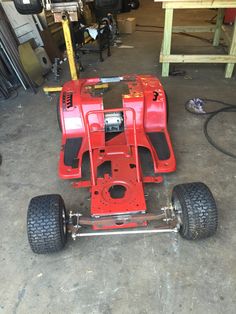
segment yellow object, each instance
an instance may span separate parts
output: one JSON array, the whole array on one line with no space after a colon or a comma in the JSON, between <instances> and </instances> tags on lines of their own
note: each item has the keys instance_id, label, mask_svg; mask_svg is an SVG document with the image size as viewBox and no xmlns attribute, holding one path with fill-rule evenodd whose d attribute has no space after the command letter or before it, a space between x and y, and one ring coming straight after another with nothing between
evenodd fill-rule
<instances>
[{"instance_id":1,"label":"yellow object","mask_svg":"<svg viewBox=\"0 0 236 314\"><path fill-rule=\"evenodd\" d=\"M64 17L66 18L62 20L62 24L64 35L66 47L69 64L71 76L72 81L73 80L78 80L77 68L76 67L75 60L75 56L73 48L71 36L70 29L69 21L68 17Z\"/></svg>"},{"instance_id":2,"label":"yellow object","mask_svg":"<svg viewBox=\"0 0 236 314\"><path fill-rule=\"evenodd\" d=\"M62 20L62 24L65 41L67 53L69 64L70 71L72 80L78 80L78 76L77 71L75 60L75 56L73 48L70 30L70 26L68 17L67 16ZM49 87L47 86L43 88L43 89L46 94L56 92L61 92L62 88L63 87L59 86Z\"/></svg>"},{"instance_id":3,"label":"yellow object","mask_svg":"<svg viewBox=\"0 0 236 314\"><path fill-rule=\"evenodd\" d=\"M107 84L98 84L93 86L95 87L93 88L98 89L106 89L110 86Z\"/></svg>"},{"instance_id":4,"label":"yellow object","mask_svg":"<svg viewBox=\"0 0 236 314\"><path fill-rule=\"evenodd\" d=\"M61 92L62 88L61 86L56 87L58 86L50 87L47 86L43 88L44 92L46 93L57 92Z\"/></svg>"}]
</instances>

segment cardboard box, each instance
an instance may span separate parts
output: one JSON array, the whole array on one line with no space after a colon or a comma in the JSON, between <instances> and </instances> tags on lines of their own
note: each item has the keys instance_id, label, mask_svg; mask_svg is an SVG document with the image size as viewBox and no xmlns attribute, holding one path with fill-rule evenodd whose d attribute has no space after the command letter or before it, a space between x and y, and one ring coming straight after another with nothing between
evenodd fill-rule
<instances>
[{"instance_id":1,"label":"cardboard box","mask_svg":"<svg viewBox=\"0 0 236 314\"><path fill-rule=\"evenodd\" d=\"M119 32L122 33L131 34L135 32L136 28L136 18L133 17L125 18L118 17L118 24Z\"/></svg>"}]
</instances>

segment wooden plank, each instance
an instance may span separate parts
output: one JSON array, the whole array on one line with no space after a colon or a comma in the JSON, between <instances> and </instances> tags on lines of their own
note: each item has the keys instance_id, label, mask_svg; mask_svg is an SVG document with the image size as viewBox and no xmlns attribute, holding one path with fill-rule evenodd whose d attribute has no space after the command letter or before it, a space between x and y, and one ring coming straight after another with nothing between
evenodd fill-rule
<instances>
[{"instance_id":1,"label":"wooden plank","mask_svg":"<svg viewBox=\"0 0 236 314\"><path fill-rule=\"evenodd\" d=\"M234 57L236 57L235 54L236 56L236 17L234 23L234 28L233 35L229 52L229 56ZM226 67L225 73L225 77L227 78L231 78L233 73L234 67L234 63L229 62Z\"/></svg>"},{"instance_id":2,"label":"wooden plank","mask_svg":"<svg viewBox=\"0 0 236 314\"><path fill-rule=\"evenodd\" d=\"M164 28L163 47L163 54L165 55L169 55L171 50L171 38L172 34L173 16L173 9L166 9L165 12L165 21ZM162 66L162 76L167 77L169 74L169 63L164 63Z\"/></svg>"},{"instance_id":3,"label":"wooden plank","mask_svg":"<svg viewBox=\"0 0 236 314\"><path fill-rule=\"evenodd\" d=\"M232 63L232 64L236 63L236 55L187 55L181 54L177 55L173 54L169 55L163 55L160 55L160 62L162 63L166 62L173 63Z\"/></svg>"},{"instance_id":4,"label":"wooden plank","mask_svg":"<svg viewBox=\"0 0 236 314\"><path fill-rule=\"evenodd\" d=\"M173 29L173 33L193 33L197 32L201 33L208 32L214 32L215 30L215 26L174 26Z\"/></svg>"},{"instance_id":5,"label":"wooden plank","mask_svg":"<svg viewBox=\"0 0 236 314\"><path fill-rule=\"evenodd\" d=\"M202 0L196 1L198 0L192 1L182 1L184 0L176 1L166 1L162 0L164 1L155 1L158 2L163 2L163 8L183 9L192 9L197 8L195 9L208 8L235 8L236 6L236 0L226 1L228 0L205 0L207 1Z\"/></svg>"},{"instance_id":6,"label":"wooden plank","mask_svg":"<svg viewBox=\"0 0 236 314\"><path fill-rule=\"evenodd\" d=\"M214 37L213 42L213 46L218 46L220 41L221 31L221 27L223 23L224 15L224 9L221 8L219 9L218 10L216 24Z\"/></svg>"}]
</instances>

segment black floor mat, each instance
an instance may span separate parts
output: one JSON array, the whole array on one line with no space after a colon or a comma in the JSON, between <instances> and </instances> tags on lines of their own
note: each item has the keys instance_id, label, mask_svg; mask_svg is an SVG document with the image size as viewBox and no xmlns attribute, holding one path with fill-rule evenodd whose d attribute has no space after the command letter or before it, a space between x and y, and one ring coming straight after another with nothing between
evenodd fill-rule
<instances>
[{"instance_id":1,"label":"black floor mat","mask_svg":"<svg viewBox=\"0 0 236 314\"><path fill-rule=\"evenodd\" d=\"M103 94L103 99L104 109L122 108L122 95L127 94L129 94L129 89L127 83L121 82L117 82L119 83L109 83L109 87L107 91Z\"/></svg>"},{"instance_id":2,"label":"black floor mat","mask_svg":"<svg viewBox=\"0 0 236 314\"><path fill-rule=\"evenodd\" d=\"M151 133L147 133L147 135L149 138L152 144L155 149L158 156L159 160L165 160L169 159L170 155L169 147L168 146L165 135L163 132L149 132Z\"/></svg>"}]
</instances>

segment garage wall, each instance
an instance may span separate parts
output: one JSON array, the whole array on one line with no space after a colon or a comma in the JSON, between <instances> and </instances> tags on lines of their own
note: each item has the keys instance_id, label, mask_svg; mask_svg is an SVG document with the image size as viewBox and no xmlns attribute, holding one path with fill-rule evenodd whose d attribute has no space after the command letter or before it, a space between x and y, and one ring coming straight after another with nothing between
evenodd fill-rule
<instances>
[{"instance_id":1,"label":"garage wall","mask_svg":"<svg viewBox=\"0 0 236 314\"><path fill-rule=\"evenodd\" d=\"M23 15L19 14L16 10L13 2L11 1L3 1L2 4L4 10L20 43L23 43L33 38L38 46L43 46L43 43L41 37L35 24L32 16L30 15Z\"/></svg>"}]
</instances>

